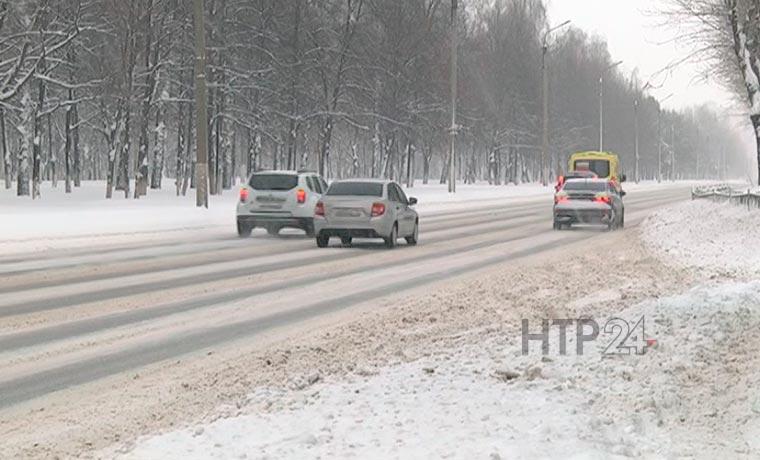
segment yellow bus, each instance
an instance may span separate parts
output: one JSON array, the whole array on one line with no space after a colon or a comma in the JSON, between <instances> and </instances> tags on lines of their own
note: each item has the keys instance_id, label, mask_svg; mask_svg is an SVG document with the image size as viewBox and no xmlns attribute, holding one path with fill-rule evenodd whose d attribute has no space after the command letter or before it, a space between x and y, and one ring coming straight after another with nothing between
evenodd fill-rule
<instances>
[{"instance_id":1,"label":"yellow bus","mask_svg":"<svg viewBox=\"0 0 760 460\"><path fill-rule=\"evenodd\" d=\"M611 180L619 184L626 180L625 174L620 175L620 164L618 156L611 153L590 151L588 152L579 152L572 155L569 160L569 172L575 172L590 171L597 175L599 178Z\"/></svg>"}]
</instances>

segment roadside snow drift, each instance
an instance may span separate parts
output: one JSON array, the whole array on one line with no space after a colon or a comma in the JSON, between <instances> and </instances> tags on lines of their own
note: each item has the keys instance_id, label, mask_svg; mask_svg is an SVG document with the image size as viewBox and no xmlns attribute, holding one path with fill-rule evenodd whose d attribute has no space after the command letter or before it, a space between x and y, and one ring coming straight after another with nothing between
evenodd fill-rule
<instances>
[{"instance_id":1,"label":"roadside snow drift","mask_svg":"<svg viewBox=\"0 0 760 460\"><path fill-rule=\"evenodd\" d=\"M592 342L583 356L558 356L556 336L552 336L551 357L542 359L539 349L523 357L519 335L471 331L456 349L371 372L358 372L349 379L321 382L318 375L288 389L259 388L251 394L240 416L140 440L134 449L122 455L126 459L287 458L419 458L600 459L637 457L652 458L707 458L730 450L735 458L756 458L760 453L760 393L754 385L760 375L750 342L756 344L760 320L760 282L716 284L697 288L678 296L642 302L620 313L623 318L634 319L644 315L647 319L646 336L658 342L643 355L601 355L607 341ZM749 368L734 367L731 362L755 363Z\"/></svg>"},{"instance_id":2,"label":"roadside snow drift","mask_svg":"<svg viewBox=\"0 0 760 460\"><path fill-rule=\"evenodd\" d=\"M706 200L694 200L656 211L642 224L642 238L660 256L666 261L680 265L705 269L723 274L736 274L755 275L760 273L760 211L725 203L716 203Z\"/></svg>"}]
</instances>

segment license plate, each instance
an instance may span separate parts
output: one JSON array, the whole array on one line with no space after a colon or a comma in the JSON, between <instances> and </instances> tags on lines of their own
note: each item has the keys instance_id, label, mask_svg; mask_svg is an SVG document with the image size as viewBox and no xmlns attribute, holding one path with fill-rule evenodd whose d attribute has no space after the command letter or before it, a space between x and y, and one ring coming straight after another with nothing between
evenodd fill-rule
<instances>
[{"instance_id":1,"label":"license plate","mask_svg":"<svg viewBox=\"0 0 760 460\"><path fill-rule=\"evenodd\" d=\"M337 210L335 214L339 217L361 217L361 212L358 210Z\"/></svg>"}]
</instances>

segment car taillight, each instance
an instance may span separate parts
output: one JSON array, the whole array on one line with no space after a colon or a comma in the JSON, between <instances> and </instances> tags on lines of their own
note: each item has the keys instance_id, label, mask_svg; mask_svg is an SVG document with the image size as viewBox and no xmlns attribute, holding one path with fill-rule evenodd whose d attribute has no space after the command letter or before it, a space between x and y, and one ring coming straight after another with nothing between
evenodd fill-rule
<instances>
[{"instance_id":1,"label":"car taillight","mask_svg":"<svg viewBox=\"0 0 760 460\"><path fill-rule=\"evenodd\" d=\"M301 204L305 203L306 199L306 193L304 189L298 189L296 193L297 203Z\"/></svg>"},{"instance_id":2,"label":"car taillight","mask_svg":"<svg viewBox=\"0 0 760 460\"><path fill-rule=\"evenodd\" d=\"M555 195L555 204L557 204L570 201L569 200L569 196L564 194L559 194Z\"/></svg>"},{"instance_id":3,"label":"car taillight","mask_svg":"<svg viewBox=\"0 0 760 460\"><path fill-rule=\"evenodd\" d=\"M319 201L316 205L315 210L315 216L319 216L324 217L325 215L325 210L323 202Z\"/></svg>"},{"instance_id":4,"label":"car taillight","mask_svg":"<svg viewBox=\"0 0 760 460\"><path fill-rule=\"evenodd\" d=\"M371 217L375 217L382 216L385 212L385 205L382 203L373 203L371 210Z\"/></svg>"},{"instance_id":5,"label":"car taillight","mask_svg":"<svg viewBox=\"0 0 760 460\"><path fill-rule=\"evenodd\" d=\"M605 195L599 195L594 198L595 203L596 202L597 202L609 204L611 203L611 199L609 196Z\"/></svg>"},{"instance_id":6,"label":"car taillight","mask_svg":"<svg viewBox=\"0 0 760 460\"><path fill-rule=\"evenodd\" d=\"M247 201L249 196L249 192L248 189L244 188L241 188L240 190L240 194L239 199L240 197L240 202L245 202Z\"/></svg>"}]
</instances>

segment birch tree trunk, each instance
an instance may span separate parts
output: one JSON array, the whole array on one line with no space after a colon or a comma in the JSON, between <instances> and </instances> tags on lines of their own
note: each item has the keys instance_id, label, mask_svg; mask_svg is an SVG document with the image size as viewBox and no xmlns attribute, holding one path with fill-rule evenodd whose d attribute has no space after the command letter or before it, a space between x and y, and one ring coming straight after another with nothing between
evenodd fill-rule
<instances>
[{"instance_id":1,"label":"birch tree trunk","mask_svg":"<svg viewBox=\"0 0 760 460\"><path fill-rule=\"evenodd\" d=\"M18 157L17 196L30 196L29 171L29 159L33 138L34 110L32 98L29 88L24 90L22 98L23 113L21 123L17 128L21 136Z\"/></svg>"},{"instance_id":2,"label":"birch tree trunk","mask_svg":"<svg viewBox=\"0 0 760 460\"><path fill-rule=\"evenodd\" d=\"M4 181L6 190L10 189L12 185L12 168L11 153L8 147L4 109L0 107L0 153L2 154L4 167Z\"/></svg>"}]
</instances>

